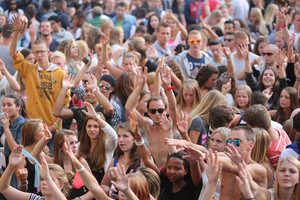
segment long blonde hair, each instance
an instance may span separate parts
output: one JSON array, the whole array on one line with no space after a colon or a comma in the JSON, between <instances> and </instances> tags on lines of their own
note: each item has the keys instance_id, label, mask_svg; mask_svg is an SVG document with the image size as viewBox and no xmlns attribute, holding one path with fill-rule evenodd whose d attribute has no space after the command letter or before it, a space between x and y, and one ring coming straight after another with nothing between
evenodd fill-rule
<instances>
[{"instance_id":1,"label":"long blonde hair","mask_svg":"<svg viewBox=\"0 0 300 200\"><path fill-rule=\"evenodd\" d=\"M268 36L269 32L267 28L266 29L266 24L263 18L261 10L259 8L255 8L255 7L251 9L250 13L254 14L258 21L258 26L259 24L258 29L259 33L265 36Z\"/></svg>"},{"instance_id":2,"label":"long blonde hair","mask_svg":"<svg viewBox=\"0 0 300 200\"><path fill-rule=\"evenodd\" d=\"M177 96L177 104L179 104L179 110L182 110L185 105L186 107L186 103L183 96L183 89L186 88L192 90L194 94L194 98L192 108L193 109L200 103L201 99L201 94L199 86L197 81L193 79L188 79L184 81L180 90Z\"/></svg>"},{"instance_id":3,"label":"long blonde hair","mask_svg":"<svg viewBox=\"0 0 300 200\"><path fill-rule=\"evenodd\" d=\"M110 45L113 46L111 45L117 44L121 46L123 46L123 39L125 38L121 38L121 36L122 32L124 36L124 32L122 27L115 27L111 30L110 35Z\"/></svg>"},{"instance_id":4,"label":"long blonde hair","mask_svg":"<svg viewBox=\"0 0 300 200\"><path fill-rule=\"evenodd\" d=\"M237 108L239 108L239 104L238 106L236 99L239 91L245 91L247 93L248 99L248 103L247 107L251 106L250 105L250 103L252 92L251 88L247 85L239 85L237 88L236 92L235 93L235 100L234 98L235 103L234 104L236 105L233 105Z\"/></svg>"},{"instance_id":5,"label":"long blonde hair","mask_svg":"<svg viewBox=\"0 0 300 200\"><path fill-rule=\"evenodd\" d=\"M298 170L298 175L300 172L300 161L298 160L294 157L289 156L284 158L278 163L277 167L274 188L274 194L275 200L279 200L279 186L280 188L278 181L278 177L279 171L281 167L282 163L286 161L291 163L295 165L296 166ZM293 199L298 200L300 199L300 183L298 182L294 187L293 196L292 194Z\"/></svg>"},{"instance_id":6,"label":"long blonde hair","mask_svg":"<svg viewBox=\"0 0 300 200\"><path fill-rule=\"evenodd\" d=\"M200 116L203 120L205 124L205 125L209 125L207 123L209 120L209 114L211 110L215 105L222 104L227 104L227 101L225 96L220 92L216 90L212 90L208 92L201 101L199 105L190 113L191 120L189 122L189 128L191 125L192 121L196 118Z\"/></svg>"},{"instance_id":7,"label":"long blonde hair","mask_svg":"<svg viewBox=\"0 0 300 200\"><path fill-rule=\"evenodd\" d=\"M264 17L265 22L269 24L272 24L274 20L275 14L276 16L276 11L278 10L278 6L275 4L269 4L266 9Z\"/></svg>"}]
</instances>

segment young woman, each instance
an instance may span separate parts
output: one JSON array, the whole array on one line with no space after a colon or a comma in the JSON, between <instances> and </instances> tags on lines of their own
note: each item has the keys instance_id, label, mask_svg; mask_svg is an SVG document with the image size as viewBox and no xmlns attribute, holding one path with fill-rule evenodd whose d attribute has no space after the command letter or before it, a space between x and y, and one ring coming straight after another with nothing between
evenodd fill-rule
<instances>
[{"instance_id":1,"label":"young woman","mask_svg":"<svg viewBox=\"0 0 300 200\"><path fill-rule=\"evenodd\" d=\"M114 61L117 65L122 65L123 44L124 36L124 32L122 27L115 27L111 30L110 35L110 45L112 49L112 57Z\"/></svg>"},{"instance_id":2,"label":"young woman","mask_svg":"<svg viewBox=\"0 0 300 200\"><path fill-rule=\"evenodd\" d=\"M88 111L89 112L83 111L87 116L84 122L83 129L81 133L80 144L78 151L78 157L82 157L86 159L88 163L91 168L93 174L97 180L100 185L102 180L110 162L113 157L113 153L117 145L117 135L110 125L103 120L99 114L97 114L91 104L85 101L85 105Z\"/></svg>"},{"instance_id":3,"label":"young woman","mask_svg":"<svg viewBox=\"0 0 300 200\"><path fill-rule=\"evenodd\" d=\"M280 30L276 32L274 36L275 42L275 44L280 50L287 49L285 41L285 36L283 31L281 30Z\"/></svg>"},{"instance_id":4,"label":"young woman","mask_svg":"<svg viewBox=\"0 0 300 200\"><path fill-rule=\"evenodd\" d=\"M226 97L220 92L216 90L210 90L204 97L201 101L199 105L190 113L191 120L189 122L189 126L188 133L191 140L191 142L196 143L200 145L206 145L207 147L207 134L209 118L209 114L211 110L215 105L222 104L227 104Z\"/></svg>"},{"instance_id":5,"label":"young woman","mask_svg":"<svg viewBox=\"0 0 300 200\"><path fill-rule=\"evenodd\" d=\"M41 184L41 191L44 196L42 197L36 195L32 193L23 192L14 188L9 185L12 175L15 169L23 162L26 157L22 155L22 151L23 147L19 145L14 148L10 157L10 161L5 171L1 177L0 182L0 192L4 195L10 199L14 200L57 200L55 199L65 200L67 199L68 193L71 187L70 183L72 182L71 178L73 174L70 172L65 172L59 165L53 164L48 165L44 157L41 157L42 166L40 166Z\"/></svg>"},{"instance_id":6,"label":"young woman","mask_svg":"<svg viewBox=\"0 0 300 200\"><path fill-rule=\"evenodd\" d=\"M211 89L216 82L216 81L218 77L219 69L212 65L205 65L207 66L202 66L198 72L195 79L198 83L200 88L202 98L203 97L204 97L209 90L211 90Z\"/></svg>"},{"instance_id":7,"label":"young woman","mask_svg":"<svg viewBox=\"0 0 300 200\"><path fill-rule=\"evenodd\" d=\"M270 114L273 120L283 125L284 122L289 119L291 114L295 109L299 107L299 98L297 90L293 87L285 87L281 92L279 101L279 105L277 111L275 110L270 111Z\"/></svg>"},{"instance_id":8,"label":"young woman","mask_svg":"<svg viewBox=\"0 0 300 200\"><path fill-rule=\"evenodd\" d=\"M69 72L73 73L77 73L79 70L77 66L76 65L76 60L79 54L79 50L77 46L76 41L73 39L67 39L69 40L65 40L58 46L61 52L65 54L67 63L67 65ZM61 46L61 44L64 44L64 46ZM60 45L61 47L63 49L60 49Z\"/></svg>"},{"instance_id":9,"label":"young woman","mask_svg":"<svg viewBox=\"0 0 300 200\"><path fill-rule=\"evenodd\" d=\"M18 8L18 4L17 0L11 0L9 1L8 2L8 8L4 13L8 19L8 22L12 22L11 21L14 15L15 16L19 14L22 14L23 16L24 12L23 10Z\"/></svg>"},{"instance_id":10,"label":"young woman","mask_svg":"<svg viewBox=\"0 0 300 200\"><path fill-rule=\"evenodd\" d=\"M256 41L253 51L253 53L259 56L263 56L263 53L262 55L264 47L268 45L269 43L268 38L263 36L259 38Z\"/></svg>"},{"instance_id":11,"label":"young woman","mask_svg":"<svg viewBox=\"0 0 300 200\"><path fill-rule=\"evenodd\" d=\"M109 36L111 31L114 26L114 24L110 19L106 19L102 21L100 28L103 34L104 33L107 37Z\"/></svg>"},{"instance_id":12,"label":"young woman","mask_svg":"<svg viewBox=\"0 0 300 200\"><path fill-rule=\"evenodd\" d=\"M3 102L3 110L4 114L1 115L0 132L1 137L4 133L6 138L5 141L4 154L6 158L7 164L8 162L8 158L11 152L11 150L21 142L21 133L22 127L26 119L27 115L26 109L23 101L18 95L14 94L9 94L4 97Z\"/></svg>"},{"instance_id":13,"label":"young woman","mask_svg":"<svg viewBox=\"0 0 300 200\"><path fill-rule=\"evenodd\" d=\"M180 90L177 96L177 104L179 108L178 110L179 112L182 111L187 113L188 114L200 103L201 99L201 95L199 86L196 80L191 79L187 79L189 80L184 81Z\"/></svg>"},{"instance_id":14,"label":"young woman","mask_svg":"<svg viewBox=\"0 0 300 200\"><path fill-rule=\"evenodd\" d=\"M261 10L258 8L252 8L250 12L250 18L251 24L249 24L249 28L253 38L256 40L257 39L259 35L268 36L271 31L270 25L265 23Z\"/></svg>"},{"instance_id":15,"label":"young woman","mask_svg":"<svg viewBox=\"0 0 300 200\"><path fill-rule=\"evenodd\" d=\"M271 139L269 135L264 129L260 128L253 128L256 138L255 144L251 152L251 157L253 160L267 169L267 175L268 187L266 188L272 188L273 186L273 178L274 170L270 161L268 157L268 148L271 142Z\"/></svg>"},{"instance_id":16,"label":"young woman","mask_svg":"<svg viewBox=\"0 0 300 200\"><path fill-rule=\"evenodd\" d=\"M118 165L117 164L126 166L125 169L127 173L131 170L136 171L139 167L143 165L136 145L134 141L134 135L131 130L130 127L129 122L125 122L127 123L122 123L117 127L118 139L118 145L116 149L115 156L111 162L108 167L108 171L111 167L115 167ZM102 181L101 185L105 192L110 195L112 191L112 190L108 189L111 187L111 182L109 179L108 173L105 173L104 177Z\"/></svg>"},{"instance_id":17,"label":"young woman","mask_svg":"<svg viewBox=\"0 0 300 200\"><path fill-rule=\"evenodd\" d=\"M82 29L82 33L80 37L80 40L82 40L86 42L87 44L89 32L92 26L92 25L88 23L84 23L81 28Z\"/></svg>"},{"instance_id":18,"label":"young woman","mask_svg":"<svg viewBox=\"0 0 300 200\"><path fill-rule=\"evenodd\" d=\"M184 43L185 39L186 39L188 34L186 29L185 28L180 22L176 16L172 13L167 13L161 20L162 22L166 21L169 25L171 29L170 39L168 43L167 42L167 47L171 48L169 49L173 49L179 44Z\"/></svg>"},{"instance_id":19,"label":"young woman","mask_svg":"<svg viewBox=\"0 0 300 200\"><path fill-rule=\"evenodd\" d=\"M148 23L147 32L152 35L154 33L155 33L156 28L158 25L160 21L160 17L156 14L151 14L153 15L150 15L148 19Z\"/></svg>"},{"instance_id":20,"label":"young woman","mask_svg":"<svg viewBox=\"0 0 300 200\"><path fill-rule=\"evenodd\" d=\"M238 86L236 91L235 98L235 107L239 109L240 110L245 111L250 105L250 101L252 93L252 92L251 88L247 85L242 85Z\"/></svg>"}]
</instances>

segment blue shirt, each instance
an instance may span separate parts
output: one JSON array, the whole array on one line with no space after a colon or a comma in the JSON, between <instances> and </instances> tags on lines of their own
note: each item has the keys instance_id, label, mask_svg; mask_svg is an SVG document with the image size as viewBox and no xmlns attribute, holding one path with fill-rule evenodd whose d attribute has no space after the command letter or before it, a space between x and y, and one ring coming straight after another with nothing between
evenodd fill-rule
<instances>
[{"instance_id":1,"label":"blue shirt","mask_svg":"<svg viewBox=\"0 0 300 200\"><path fill-rule=\"evenodd\" d=\"M189 53L187 53L188 65L189 63L190 77L193 79L195 79L196 75L197 75L200 68L204 65L205 65L205 59L203 55L202 58L196 58L192 57Z\"/></svg>"},{"instance_id":2,"label":"blue shirt","mask_svg":"<svg viewBox=\"0 0 300 200\"><path fill-rule=\"evenodd\" d=\"M24 123L27 120L22 116L20 115L14 122L9 125L9 128L13 137L17 144L20 144L21 142L21 133L22 127ZM11 150L8 145L7 139L5 139L5 143L4 154L5 156L9 156L11 154ZM0 122L0 138L4 132L3 124L4 123Z\"/></svg>"}]
</instances>

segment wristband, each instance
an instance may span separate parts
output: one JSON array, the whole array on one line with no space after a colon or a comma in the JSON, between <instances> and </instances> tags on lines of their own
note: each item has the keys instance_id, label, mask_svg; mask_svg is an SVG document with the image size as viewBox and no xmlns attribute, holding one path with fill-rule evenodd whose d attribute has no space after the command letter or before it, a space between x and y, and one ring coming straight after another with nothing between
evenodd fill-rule
<instances>
[{"instance_id":1,"label":"wristband","mask_svg":"<svg viewBox=\"0 0 300 200\"><path fill-rule=\"evenodd\" d=\"M59 127L57 123L55 121L54 124L56 127L57 129Z\"/></svg>"},{"instance_id":2,"label":"wristband","mask_svg":"<svg viewBox=\"0 0 300 200\"><path fill-rule=\"evenodd\" d=\"M28 185L28 182L27 179L25 184L22 184L22 181L19 181L19 185L22 187L24 187Z\"/></svg>"},{"instance_id":3,"label":"wristband","mask_svg":"<svg viewBox=\"0 0 300 200\"><path fill-rule=\"evenodd\" d=\"M80 197L76 197L75 200L81 200L81 198Z\"/></svg>"},{"instance_id":4,"label":"wristband","mask_svg":"<svg viewBox=\"0 0 300 200\"><path fill-rule=\"evenodd\" d=\"M97 87L92 90L93 95L95 92L96 91L98 90L99 92L99 88Z\"/></svg>"},{"instance_id":5,"label":"wristband","mask_svg":"<svg viewBox=\"0 0 300 200\"><path fill-rule=\"evenodd\" d=\"M82 167L80 169L76 169L76 170L78 173L82 172L85 168L83 164Z\"/></svg>"},{"instance_id":6,"label":"wristband","mask_svg":"<svg viewBox=\"0 0 300 200\"><path fill-rule=\"evenodd\" d=\"M168 91L175 89L175 86L171 87L173 86L167 88Z\"/></svg>"},{"instance_id":7,"label":"wristband","mask_svg":"<svg viewBox=\"0 0 300 200\"><path fill-rule=\"evenodd\" d=\"M142 138L143 139L139 142L138 143L135 139L135 142L136 146L142 146L144 143L144 139Z\"/></svg>"},{"instance_id":8,"label":"wristband","mask_svg":"<svg viewBox=\"0 0 300 200\"><path fill-rule=\"evenodd\" d=\"M287 23L282 25L281 25L279 29L280 30L288 25Z\"/></svg>"}]
</instances>

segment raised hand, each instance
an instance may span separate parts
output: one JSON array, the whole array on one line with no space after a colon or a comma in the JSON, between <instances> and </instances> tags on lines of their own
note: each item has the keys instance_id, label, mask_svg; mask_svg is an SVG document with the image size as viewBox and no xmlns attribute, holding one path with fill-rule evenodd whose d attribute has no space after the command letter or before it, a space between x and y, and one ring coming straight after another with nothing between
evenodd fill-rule
<instances>
[{"instance_id":1,"label":"raised hand","mask_svg":"<svg viewBox=\"0 0 300 200\"><path fill-rule=\"evenodd\" d=\"M151 45L147 45L146 47L148 51L145 53L147 53L147 57L154 59L157 58L157 53L155 48Z\"/></svg>"},{"instance_id":2,"label":"raised hand","mask_svg":"<svg viewBox=\"0 0 300 200\"><path fill-rule=\"evenodd\" d=\"M142 87L144 87L145 84L147 80L147 75L148 73L147 68L145 65L144 70L143 72L141 67L139 67L137 71L138 85Z\"/></svg>"},{"instance_id":3,"label":"raised hand","mask_svg":"<svg viewBox=\"0 0 300 200\"><path fill-rule=\"evenodd\" d=\"M1 58L0 60L0 70L2 73L7 70L5 66L5 64L2 60Z\"/></svg>"},{"instance_id":4,"label":"raised hand","mask_svg":"<svg viewBox=\"0 0 300 200\"><path fill-rule=\"evenodd\" d=\"M186 152L187 150L188 154L188 155L181 157L184 159L192 160L195 161L200 160L201 156L203 159L203 153L196 149L192 147L184 146L183 146Z\"/></svg>"},{"instance_id":5,"label":"raised hand","mask_svg":"<svg viewBox=\"0 0 300 200\"><path fill-rule=\"evenodd\" d=\"M231 83L232 79L230 78L228 82L222 85L222 94L225 95L231 90L231 85L232 87Z\"/></svg>"},{"instance_id":6,"label":"raised hand","mask_svg":"<svg viewBox=\"0 0 300 200\"><path fill-rule=\"evenodd\" d=\"M179 139L175 139L165 138L166 142L169 146L176 146L176 148L181 148L186 145L186 140Z\"/></svg>"},{"instance_id":7,"label":"raised hand","mask_svg":"<svg viewBox=\"0 0 300 200\"><path fill-rule=\"evenodd\" d=\"M70 143L67 137L65 135L64 138L64 142L63 147L62 149L65 154L69 157L72 162L76 160L77 160L77 159L73 152L71 148Z\"/></svg>"},{"instance_id":8,"label":"raised hand","mask_svg":"<svg viewBox=\"0 0 300 200\"><path fill-rule=\"evenodd\" d=\"M23 27L24 27L24 23L26 23L22 20L21 19L19 13L18 15L15 15L12 17L12 21L11 22L13 26L15 32L18 31L18 32L22 31ZM11 31L13 31L12 29Z\"/></svg>"},{"instance_id":9,"label":"raised hand","mask_svg":"<svg viewBox=\"0 0 300 200\"><path fill-rule=\"evenodd\" d=\"M134 138L141 138L141 135L138 128L138 125L136 113L133 111L132 111L129 118L130 124L130 128L134 135Z\"/></svg>"},{"instance_id":10,"label":"raised hand","mask_svg":"<svg viewBox=\"0 0 300 200\"><path fill-rule=\"evenodd\" d=\"M82 111L84 114L94 119L98 118L97 117L97 114L94 108L91 104L92 103L86 102L84 102L84 104L86 107L87 111L83 110Z\"/></svg>"},{"instance_id":11,"label":"raised hand","mask_svg":"<svg viewBox=\"0 0 300 200\"><path fill-rule=\"evenodd\" d=\"M44 154L40 154L40 158L42 165L39 164L39 169L41 178L44 179L45 179L50 177L48 165L44 156L42 155Z\"/></svg>"},{"instance_id":12,"label":"raised hand","mask_svg":"<svg viewBox=\"0 0 300 200\"><path fill-rule=\"evenodd\" d=\"M299 63L295 63L294 71L296 78L297 81L300 82L300 67Z\"/></svg>"},{"instance_id":13,"label":"raised hand","mask_svg":"<svg viewBox=\"0 0 300 200\"><path fill-rule=\"evenodd\" d=\"M188 124L190 120L190 117L187 118L187 114L185 111L184 114L181 110L180 115L178 112L177 115L177 128L180 134L183 135L187 134L188 130Z\"/></svg>"},{"instance_id":14,"label":"raised hand","mask_svg":"<svg viewBox=\"0 0 300 200\"><path fill-rule=\"evenodd\" d=\"M31 24L28 29L28 34L32 37L36 38L37 30L38 29L36 25L35 24Z\"/></svg>"},{"instance_id":15,"label":"raised hand","mask_svg":"<svg viewBox=\"0 0 300 200\"><path fill-rule=\"evenodd\" d=\"M300 53L297 53L295 50L294 52L294 61L295 63L299 63L300 61Z\"/></svg>"},{"instance_id":16,"label":"raised hand","mask_svg":"<svg viewBox=\"0 0 300 200\"><path fill-rule=\"evenodd\" d=\"M296 37L295 32L291 35L290 36L287 41L287 45L290 47L292 47L294 45L295 39Z\"/></svg>"},{"instance_id":17,"label":"raised hand","mask_svg":"<svg viewBox=\"0 0 300 200\"><path fill-rule=\"evenodd\" d=\"M117 167L117 168L112 169L115 171L117 181L111 181L114 186L121 191L124 191L129 190L129 179L133 171L132 169L129 173L129 174L126 175L126 171L124 165L120 166L118 162Z\"/></svg>"},{"instance_id":18,"label":"raised hand","mask_svg":"<svg viewBox=\"0 0 300 200\"><path fill-rule=\"evenodd\" d=\"M279 50L279 51L276 56L276 62L277 62L279 67L283 67L283 64L285 60L286 56L286 50Z\"/></svg>"},{"instance_id":19,"label":"raised hand","mask_svg":"<svg viewBox=\"0 0 300 200\"><path fill-rule=\"evenodd\" d=\"M17 146L13 148L12 152L9 158L9 163L7 164L11 166L11 167L15 168L20 165L25 158L27 156L23 156L22 154L23 146L21 145L17 145Z\"/></svg>"},{"instance_id":20,"label":"raised hand","mask_svg":"<svg viewBox=\"0 0 300 200\"><path fill-rule=\"evenodd\" d=\"M273 94L272 89L274 87L270 86L272 87L267 88L264 90L262 92L268 100L270 99Z\"/></svg>"},{"instance_id":21,"label":"raised hand","mask_svg":"<svg viewBox=\"0 0 300 200\"><path fill-rule=\"evenodd\" d=\"M228 143L226 147L225 146L226 150L224 153L231 159L232 163L233 162L238 165L238 164L243 162L244 158L245 151L244 153L243 151L241 155L240 155L237 150L234 146L234 145Z\"/></svg>"},{"instance_id":22,"label":"raised hand","mask_svg":"<svg viewBox=\"0 0 300 200\"><path fill-rule=\"evenodd\" d=\"M103 33L101 34L100 43L103 45L107 45L108 44L110 40L109 36L107 36Z\"/></svg>"},{"instance_id":23,"label":"raised hand","mask_svg":"<svg viewBox=\"0 0 300 200\"><path fill-rule=\"evenodd\" d=\"M9 117L7 112L6 112L2 115L0 116L2 117L1 121L3 124L4 131L6 129L9 129L10 122L9 121Z\"/></svg>"},{"instance_id":24,"label":"raised hand","mask_svg":"<svg viewBox=\"0 0 300 200\"><path fill-rule=\"evenodd\" d=\"M86 85L86 88L90 90L94 90L93 89L98 87L97 84L97 78L92 74L88 74L88 78L87 76L88 81Z\"/></svg>"},{"instance_id":25,"label":"raised hand","mask_svg":"<svg viewBox=\"0 0 300 200\"><path fill-rule=\"evenodd\" d=\"M220 177L222 169L222 165L220 164L218 164L218 155L216 150L213 154L211 150L209 150L209 155L208 152L205 152L206 164L204 161L203 157L200 158L201 165L202 165L206 173L208 180L208 182L214 183L218 182L218 180Z\"/></svg>"},{"instance_id":26,"label":"raised hand","mask_svg":"<svg viewBox=\"0 0 300 200\"><path fill-rule=\"evenodd\" d=\"M240 45L239 44L239 48L241 52L243 59L248 59L249 57L249 51L248 46L244 43Z\"/></svg>"},{"instance_id":27,"label":"raised hand","mask_svg":"<svg viewBox=\"0 0 300 200\"><path fill-rule=\"evenodd\" d=\"M44 130L44 132L45 136L44 136L46 140L51 140L52 136L52 134L48 127L46 123L43 124Z\"/></svg>"},{"instance_id":28,"label":"raised hand","mask_svg":"<svg viewBox=\"0 0 300 200\"><path fill-rule=\"evenodd\" d=\"M62 87L68 89L74 87L74 75L70 74L68 74L68 75L64 77L62 84Z\"/></svg>"},{"instance_id":29,"label":"raised hand","mask_svg":"<svg viewBox=\"0 0 300 200\"><path fill-rule=\"evenodd\" d=\"M254 196L251 190L250 182L249 182L247 169L247 165L240 163L239 162L239 167L240 171L239 172L239 176L236 176L236 180L238 184L241 191L241 192L246 199L252 199Z\"/></svg>"},{"instance_id":30,"label":"raised hand","mask_svg":"<svg viewBox=\"0 0 300 200\"><path fill-rule=\"evenodd\" d=\"M27 179L28 177L28 170L25 168L21 168L23 169L18 169L17 172L17 174L16 174L18 178L22 181Z\"/></svg>"},{"instance_id":31,"label":"raised hand","mask_svg":"<svg viewBox=\"0 0 300 200\"><path fill-rule=\"evenodd\" d=\"M223 47L222 50L227 59L230 59L231 57L231 53L230 48L226 47ZM220 44L220 46L221 46L221 45Z\"/></svg>"},{"instance_id":32,"label":"raised hand","mask_svg":"<svg viewBox=\"0 0 300 200\"><path fill-rule=\"evenodd\" d=\"M167 118L166 114L165 113L161 115L161 119L159 125L160 123L160 125L164 131L168 131L172 129L173 125L173 123L170 117Z\"/></svg>"},{"instance_id":33,"label":"raised hand","mask_svg":"<svg viewBox=\"0 0 300 200\"><path fill-rule=\"evenodd\" d=\"M165 86L171 86L171 69L165 64L161 66L161 79L162 81Z\"/></svg>"}]
</instances>

